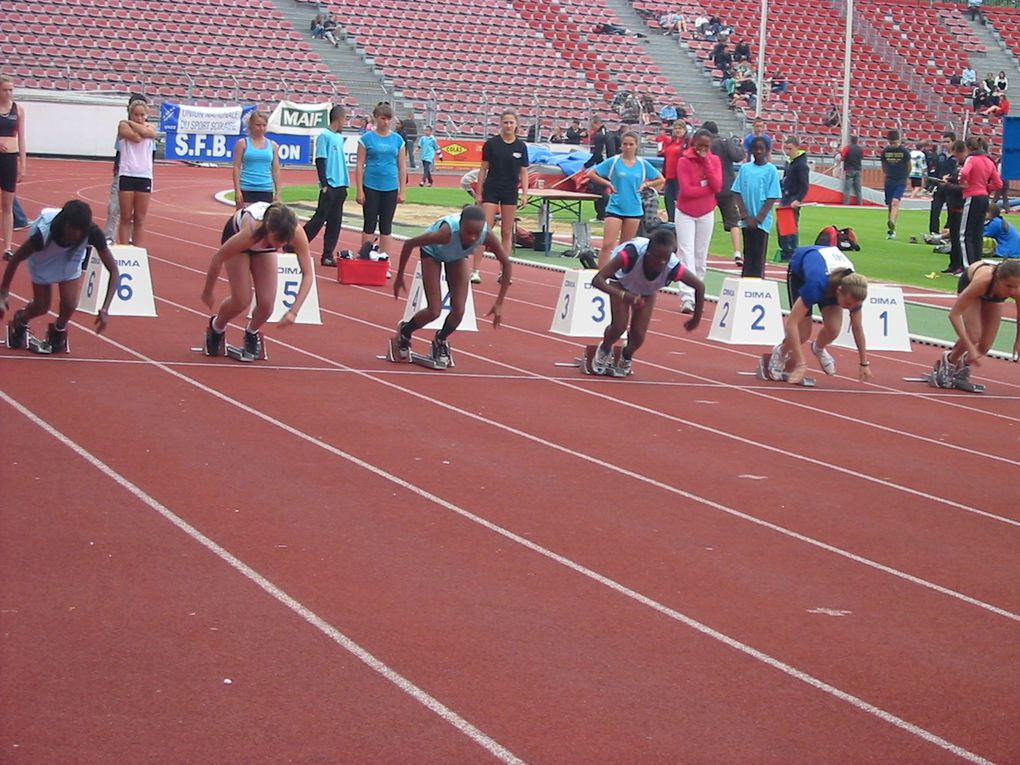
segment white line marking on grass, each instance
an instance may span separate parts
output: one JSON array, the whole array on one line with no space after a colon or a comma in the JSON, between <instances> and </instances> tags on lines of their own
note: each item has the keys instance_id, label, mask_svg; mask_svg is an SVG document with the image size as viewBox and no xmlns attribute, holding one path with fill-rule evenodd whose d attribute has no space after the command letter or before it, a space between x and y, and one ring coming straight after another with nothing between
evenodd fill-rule
<instances>
[{"instance_id":1,"label":"white line marking on grass","mask_svg":"<svg viewBox=\"0 0 1020 765\"><path fill-rule=\"evenodd\" d=\"M310 625L317 629L374 671L483 748L501 762L517 765L524 765L524 761L369 652L217 543L192 526L150 495L83 447L0 389L0 398L26 418L146 505L280 603L290 609Z\"/></svg>"}]
</instances>

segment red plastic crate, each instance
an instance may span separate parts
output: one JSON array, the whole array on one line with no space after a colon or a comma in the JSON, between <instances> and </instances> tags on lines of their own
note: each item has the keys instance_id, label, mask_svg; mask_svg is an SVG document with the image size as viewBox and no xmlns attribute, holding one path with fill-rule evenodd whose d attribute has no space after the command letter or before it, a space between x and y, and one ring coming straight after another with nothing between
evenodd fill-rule
<instances>
[{"instance_id":1,"label":"red plastic crate","mask_svg":"<svg viewBox=\"0 0 1020 765\"><path fill-rule=\"evenodd\" d=\"M389 266L388 261L375 261L364 259L337 259L338 269L337 282L344 284L371 286L382 286L386 284L386 277Z\"/></svg>"}]
</instances>

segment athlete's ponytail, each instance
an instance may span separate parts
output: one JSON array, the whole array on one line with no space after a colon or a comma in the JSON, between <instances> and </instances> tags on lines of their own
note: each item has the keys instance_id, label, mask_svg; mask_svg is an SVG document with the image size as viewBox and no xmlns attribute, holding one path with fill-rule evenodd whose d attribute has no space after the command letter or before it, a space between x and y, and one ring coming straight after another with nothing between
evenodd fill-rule
<instances>
[{"instance_id":1,"label":"athlete's ponytail","mask_svg":"<svg viewBox=\"0 0 1020 765\"><path fill-rule=\"evenodd\" d=\"M843 292L858 301L862 302L867 298L868 286L868 281L864 276L855 272L849 272L840 280L839 285Z\"/></svg>"}]
</instances>

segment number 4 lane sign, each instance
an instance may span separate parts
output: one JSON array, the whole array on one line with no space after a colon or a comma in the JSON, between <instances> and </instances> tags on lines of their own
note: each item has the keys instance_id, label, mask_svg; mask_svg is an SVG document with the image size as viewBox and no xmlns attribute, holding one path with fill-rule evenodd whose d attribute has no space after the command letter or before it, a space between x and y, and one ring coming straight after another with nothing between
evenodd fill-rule
<instances>
[{"instance_id":1,"label":"number 4 lane sign","mask_svg":"<svg viewBox=\"0 0 1020 765\"><path fill-rule=\"evenodd\" d=\"M114 299L110 309L110 316L133 316L156 317L154 297L147 253L144 248L124 245L113 245L110 249L117 263L120 274ZM97 314L105 298L110 276L96 252L90 252L79 297L78 310L92 314Z\"/></svg>"}]
</instances>

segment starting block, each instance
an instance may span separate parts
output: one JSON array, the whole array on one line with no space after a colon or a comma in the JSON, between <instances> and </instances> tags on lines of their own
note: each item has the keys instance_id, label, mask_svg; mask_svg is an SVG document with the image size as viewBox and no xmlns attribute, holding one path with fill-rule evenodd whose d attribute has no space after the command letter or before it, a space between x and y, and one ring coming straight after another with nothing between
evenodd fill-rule
<instances>
[{"instance_id":1,"label":"starting block","mask_svg":"<svg viewBox=\"0 0 1020 765\"><path fill-rule=\"evenodd\" d=\"M768 369L772 354L768 353L760 356L757 369L753 372L738 372L738 374L748 376L754 376L761 380L772 382L776 382L769 374ZM811 377L805 376L797 385L804 387L815 387L817 383L816 379ZM784 372L781 382L788 382L789 374Z\"/></svg>"},{"instance_id":2,"label":"starting block","mask_svg":"<svg viewBox=\"0 0 1020 765\"><path fill-rule=\"evenodd\" d=\"M407 321L426 305L425 293L422 280L421 264L419 260L416 266L402 320ZM451 306L450 291L444 266L440 279L441 305L441 312L439 317L422 328L424 329L441 329L445 322ZM476 315L473 299L473 291L469 283L465 305L464 316L456 331L478 331Z\"/></svg>"},{"instance_id":3,"label":"starting block","mask_svg":"<svg viewBox=\"0 0 1020 765\"><path fill-rule=\"evenodd\" d=\"M430 369L442 371L455 366L453 355L451 348L449 365L440 365L431 355L417 353L412 350L409 351L409 356L406 360L401 358L399 350L395 338L390 338L387 349L387 353L383 356L376 357L396 363L412 363Z\"/></svg>"},{"instance_id":4,"label":"starting block","mask_svg":"<svg viewBox=\"0 0 1020 765\"><path fill-rule=\"evenodd\" d=\"M585 346L584 354L572 362L557 362L555 366L577 368L587 375L597 375L593 368L594 357L599 346L595 344ZM633 371L624 371L619 368L622 356L622 345L614 345L613 350L613 362L602 375L616 378L629 376Z\"/></svg>"},{"instance_id":5,"label":"starting block","mask_svg":"<svg viewBox=\"0 0 1020 765\"><path fill-rule=\"evenodd\" d=\"M157 317L147 251L143 248L127 245L112 245L110 249L120 272L109 314L115 316ZM91 250L84 274L84 285L79 296L78 311L96 315L105 297L110 275L97 254Z\"/></svg>"},{"instance_id":6,"label":"starting block","mask_svg":"<svg viewBox=\"0 0 1020 765\"><path fill-rule=\"evenodd\" d=\"M562 285L555 307L550 332L573 337L602 337L611 320L609 295L594 287L591 282L597 272L586 270L567 270L564 274Z\"/></svg>"},{"instance_id":7,"label":"starting block","mask_svg":"<svg viewBox=\"0 0 1020 765\"><path fill-rule=\"evenodd\" d=\"M976 383L968 383L965 385L955 384L952 389L960 390L973 393L983 393L987 390L985 385ZM940 389L940 386L934 384L932 380L932 374L928 372L916 377L903 377L902 379L907 382L922 382L927 384L932 387Z\"/></svg>"},{"instance_id":8,"label":"starting block","mask_svg":"<svg viewBox=\"0 0 1020 765\"><path fill-rule=\"evenodd\" d=\"M223 357L224 356L233 360L245 363L251 363L257 360L268 360L268 354L265 339L263 338L261 349L262 351L261 355L257 356L250 354L242 347L225 344ZM204 346L190 348L191 352L199 353L206 356L211 356L206 351Z\"/></svg>"},{"instance_id":9,"label":"starting block","mask_svg":"<svg viewBox=\"0 0 1020 765\"><path fill-rule=\"evenodd\" d=\"M912 352L902 289L894 286L870 284L868 290L868 296L861 308L861 317L868 350ZM856 348L850 326L849 312L844 310L842 329L832 344L839 347Z\"/></svg>"},{"instance_id":10,"label":"starting block","mask_svg":"<svg viewBox=\"0 0 1020 765\"><path fill-rule=\"evenodd\" d=\"M708 335L708 339L735 345L776 345L784 339L783 315L780 300L778 283L770 280L750 278L726 277L724 281L717 306Z\"/></svg>"},{"instance_id":11,"label":"starting block","mask_svg":"<svg viewBox=\"0 0 1020 765\"><path fill-rule=\"evenodd\" d=\"M56 332L54 323L49 324L47 335L45 339L38 338L32 335L27 327L20 343L15 334L14 322L12 319L8 324L4 339L1 344L12 349L25 349L33 353L44 355L48 355L60 353L70 353L68 334L66 330L61 335Z\"/></svg>"}]
</instances>

